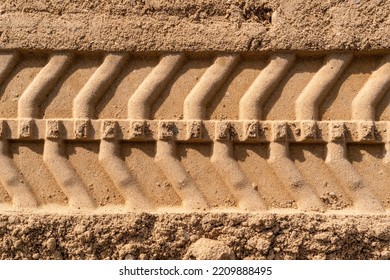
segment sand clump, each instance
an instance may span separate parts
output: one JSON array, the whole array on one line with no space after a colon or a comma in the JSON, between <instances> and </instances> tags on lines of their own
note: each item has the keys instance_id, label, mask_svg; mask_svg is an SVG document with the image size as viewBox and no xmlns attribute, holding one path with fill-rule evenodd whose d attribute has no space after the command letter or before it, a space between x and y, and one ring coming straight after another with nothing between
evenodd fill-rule
<instances>
[{"instance_id":1,"label":"sand clump","mask_svg":"<svg viewBox=\"0 0 390 280\"><path fill-rule=\"evenodd\" d=\"M228 247L222 242L206 238L202 238L191 244L183 259L196 260L234 260L235 256L229 247Z\"/></svg>"}]
</instances>

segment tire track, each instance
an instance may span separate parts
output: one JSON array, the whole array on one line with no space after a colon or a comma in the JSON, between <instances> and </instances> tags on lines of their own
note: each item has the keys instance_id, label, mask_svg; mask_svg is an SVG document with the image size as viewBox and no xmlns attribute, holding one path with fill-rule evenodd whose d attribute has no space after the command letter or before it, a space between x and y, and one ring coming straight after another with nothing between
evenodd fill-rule
<instances>
[{"instance_id":1,"label":"tire track","mask_svg":"<svg viewBox=\"0 0 390 280\"><path fill-rule=\"evenodd\" d=\"M263 108L282 82L289 75L293 66L301 63L302 54L291 52L262 55L268 62L246 91L241 91L237 106L239 114L238 120L228 114L217 119L207 119L207 111L213 101L213 107L220 106L220 88L232 82L231 74L252 57L244 53L223 54L152 53L148 57L159 58L159 62L139 84L134 93L128 92L126 119L96 119L95 110L103 99L114 83L118 84L124 75L133 75L123 70L132 59L132 54L125 52L105 53L100 65L73 99L72 118L59 118L41 119L41 107L56 86L77 62L74 58L86 55L70 52L42 53L47 58L47 62L34 77L27 77L29 83L17 101L17 119L3 118L0 114L1 128L0 179L5 190L12 197L12 207L40 207L38 198L21 174L30 174L18 169L7 146L11 140L14 146L23 141L44 141L44 148L41 156L63 193L68 199L68 206L88 212L99 207L83 179L85 174L80 174L76 165L70 163L66 145L99 145L91 151L97 155L97 169L101 166L110 179L118 195L122 196L125 202L123 207L131 211L159 211L159 207L138 178L146 175L151 166L146 168L143 175L135 174L132 167L127 165L121 154L123 143L131 142L136 146L146 142L156 148L146 156L151 157L167 180L167 186L180 197L182 211L212 211L215 206L207 199L212 191L197 185L200 174L190 175L177 151L177 144L185 149L186 145L208 145L212 151L210 155L203 155L212 167L207 172L225 185L236 202L236 207L242 211L272 211L274 205L268 205L263 193L248 177L249 172L238 163L246 157L235 158L236 144L267 145L270 154L264 160L294 200L290 208L296 203L299 211L328 211L319 196L290 157L290 144L326 146L326 157L324 161L332 175L344 188L358 213L383 213L388 206L381 203L372 190L371 182L363 180L348 158L347 152L348 144L365 143L372 145L384 145L383 164L387 165L390 152L390 120L379 121L375 119L376 107L390 90L390 55L381 55L381 62L348 106L352 108L351 120L343 120L336 117L319 121L319 108L339 80L352 66L353 61L361 59L378 59L379 55L356 55L349 52L312 54L317 59L323 59L323 64L306 85L299 95L291 98L290 106L295 112L295 119L284 119L284 112L280 111L280 118L276 120L263 119ZM164 103L163 91L170 91L168 85L178 79L185 64L205 57L214 60L188 92L182 92L181 107L184 115L174 118L151 118L151 109L154 104ZM0 85L18 78L17 66L22 62L21 58L35 55L12 51L0 53ZM258 176L264 176L256 165L249 167L254 169ZM188 158L186 164L201 164ZM95 160L92 153L88 160ZM10 102L6 99L0 102Z\"/></svg>"}]
</instances>

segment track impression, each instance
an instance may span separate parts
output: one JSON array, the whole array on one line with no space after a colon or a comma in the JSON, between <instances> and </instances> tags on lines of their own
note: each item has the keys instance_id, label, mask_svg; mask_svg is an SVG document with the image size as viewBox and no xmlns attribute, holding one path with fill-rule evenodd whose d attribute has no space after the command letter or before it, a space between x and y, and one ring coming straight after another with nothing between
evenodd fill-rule
<instances>
[{"instance_id":1,"label":"track impression","mask_svg":"<svg viewBox=\"0 0 390 280\"><path fill-rule=\"evenodd\" d=\"M266 54L233 53L196 54L186 53L100 53L3 51L0 55L0 207L10 211L56 211L60 209L82 211L233 211L294 211L384 213L390 206L390 105L390 55L382 54L335 52L311 54L285 52Z\"/></svg>"}]
</instances>

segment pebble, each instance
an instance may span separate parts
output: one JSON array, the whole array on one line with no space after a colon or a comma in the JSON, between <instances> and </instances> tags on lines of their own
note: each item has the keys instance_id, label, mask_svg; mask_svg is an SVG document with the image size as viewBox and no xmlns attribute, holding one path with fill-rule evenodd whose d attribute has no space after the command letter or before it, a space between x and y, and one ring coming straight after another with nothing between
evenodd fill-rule
<instances>
[{"instance_id":1,"label":"pebble","mask_svg":"<svg viewBox=\"0 0 390 280\"><path fill-rule=\"evenodd\" d=\"M57 246L57 244L55 243L57 243L55 238L49 238L47 241L46 247L47 245L48 250L52 251L56 251L55 250Z\"/></svg>"},{"instance_id":2,"label":"pebble","mask_svg":"<svg viewBox=\"0 0 390 280\"><path fill-rule=\"evenodd\" d=\"M188 250L183 259L208 260L234 260L235 256L232 250L225 244L223 242L206 238L201 238L191 245Z\"/></svg>"}]
</instances>

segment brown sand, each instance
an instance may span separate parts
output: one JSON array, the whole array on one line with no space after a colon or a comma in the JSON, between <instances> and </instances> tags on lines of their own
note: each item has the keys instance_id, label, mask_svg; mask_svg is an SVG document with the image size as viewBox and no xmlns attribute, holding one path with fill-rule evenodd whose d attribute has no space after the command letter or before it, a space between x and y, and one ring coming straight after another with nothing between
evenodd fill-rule
<instances>
[{"instance_id":1,"label":"brown sand","mask_svg":"<svg viewBox=\"0 0 390 280\"><path fill-rule=\"evenodd\" d=\"M388 212L390 208L390 158L390 49L389 32L390 5L385 1L228 1L222 4L218 1L144 1L140 4L125 4L120 1L51 1L5 0L0 5L0 197L0 259L293 259L390 259Z\"/></svg>"},{"instance_id":2,"label":"brown sand","mask_svg":"<svg viewBox=\"0 0 390 280\"><path fill-rule=\"evenodd\" d=\"M225 258L248 259L390 259L390 233L388 216L360 216L300 214L293 215L283 214L226 214L169 214L79 215L39 215L17 214L1 215L0 220L0 236L2 243L0 253L1 259L173 259L217 256ZM204 242L210 239L216 242Z\"/></svg>"},{"instance_id":3,"label":"brown sand","mask_svg":"<svg viewBox=\"0 0 390 280\"><path fill-rule=\"evenodd\" d=\"M192 1L182 0L173 1L161 0L129 1L109 0L105 1L91 0L37 1L33 0L2 0L0 7L0 47L8 49L18 48L37 49L63 49L91 50L166 51L237 51L285 49L304 50L344 49L349 50L381 50L390 47L388 37L390 16L390 3L385 0L366 1L360 0L331 0L327 1L283 0L201 0Z\"/></svg>"}]
</instances>

